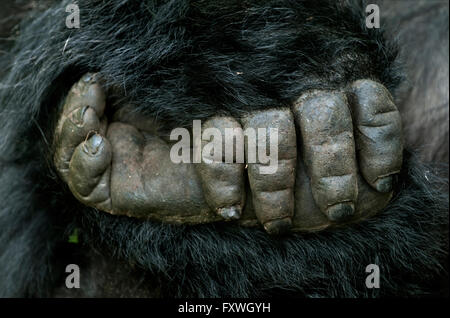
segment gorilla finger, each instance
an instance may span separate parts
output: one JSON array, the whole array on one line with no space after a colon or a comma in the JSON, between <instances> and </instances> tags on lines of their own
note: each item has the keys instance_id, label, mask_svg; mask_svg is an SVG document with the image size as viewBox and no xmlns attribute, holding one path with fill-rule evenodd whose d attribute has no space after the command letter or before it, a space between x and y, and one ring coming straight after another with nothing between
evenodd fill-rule
<instances>
[{"instance_id":1,"label":"gorilla finger","mask_svg":"<svg viewBox=\"0 0 450 318\"><path fill-rule=\"evenodd\" d=\"M111 210L110 184L111 162L112 155L111 150L111 146L107 139L97 134L95 134L86 141L80 144L75 150L70 163L68 181L69 187L75 196L83 203L87 205L96 207L107 211Z\"/></svg>"},{"instance_id":2,"label":"gorilla finger","mask_svg":"<svg viewBox=\"0 0 450 318\"><path fill-rule=\"evenodd\" d=\"M54 163L57 170L63 179L66 183L69 170L69 164L76 147L86 139L90 132L96 131L97 132L101 130L102 125L95 111L91 107L85 106L74 110L66 116L59 134L55 135L56 141L56 145L54 157Z\"/></svg>"},{"instance_id":3,"label":"gorilla finger","mask_svg":"<svg viewBox=\"0 0 450 318\"><path fill-rule=\"evenodd\" d=\"M351 113L348 107L345 95L337 92L313 91L304 94L294 106L294 113L302 135L304 159L307 173L311 180L312 194L320 210L327 215L330 221L343 221L353 215L355 211L355 204L358 196L357 177L356 179L357 170Z\"/></svg>"},{"instance_id":4,"label":"gorilla finger","mask_svg":"<svg viewBox=\"0 0 450 318\"><path fill-rule=\"evenodd\" d=\"M202 126L202 162L195 166L199 175L206 200L211 209L226 219L239 219L245 202L244 175L244 135L240 124L234 119L230 117L215 117L206 121ZM236 149L234 146L234 139L236 139ZM225 153L221 152L225 149ZM213 137L212 141L209 140Z\"/></svg>"},{"instance_id":5,"label":"gorilla finger","mask_svg":"<svg viewBox=\"0 0 450 318\"><path fill-rule=\"evenodd\" d=\"M248 166L248 175L256 217L263 225L266 231L271 234L278 234L289 230L292 224L292 218L294 211L294 195L295 173L297 153L295 124L293 116L290 110L286 108L255 112L241 119L247 136L246 151ZM267 159L266 145L270 145L270 157ZM256 153L258 153L258 163L256 159Z\"/></svg>"},{"instance_id":6,"label":"gorilla finger","mask_svg":"<svg viewBox=\"0 0 450 318\"><path fill-rule=\"evenodd\" d=\"M356 126L355 135L361 173L369 184L375 189L380 192L391 192L393 185L393 175L399 173L402 163L403 143L402 128L400 114L395 105L389 92L382 84L369 80L360 80L353 83L352 88L352 106Z\"/></svg>"}]
</instances>

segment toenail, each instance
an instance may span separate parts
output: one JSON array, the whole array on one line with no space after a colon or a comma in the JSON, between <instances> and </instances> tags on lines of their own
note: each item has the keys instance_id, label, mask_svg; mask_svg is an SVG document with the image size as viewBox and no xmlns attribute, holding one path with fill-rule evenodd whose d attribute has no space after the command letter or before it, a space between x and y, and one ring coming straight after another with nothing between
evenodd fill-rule
<instances>
[{"instance_id":1,"label":"toenail","mask_svg":"<svg viewBox=\"0 0 450 318\"><path fill-rule=\"evenodd\" d=\"M88 82L91 80L92 76L90 74L86 74L83 78L83 81L87 83Z\"/></svg>"},{"instance_id":2,"label":"toenail","mask_svg":"<svg viewBox=\"0 0 450 318\"><path fill-rule=\"evenodd\" d=\"M95 134L84 143L84 148L85 152L91 155L95 155L98 151L99 150L101 145L102 145L103 139L99 134Z\"/></svg>"},{"instance_id":3,"label":"toenail","mask_svg":"<svg viewBox=\"0 0 450 318\"><path fill-rule=\"evenodd\" d=\"M288 232L292 226L292 221L290 217L285 217L287 218L278 219L266 222L264 225L264 230L265 228L266 232L272 235L279 235Z\"/></svg>"},{"instance_id":4,"label":"toenail","mask_svg":"<svg viewBox=\"0 0 450 318\"><path fill-rule=\"evenodd\" d=\"M328 216L328 218L332 221L338 222L347 220L349 218L354 214L354 204L350 202L346 202L344 203L340 203L333 205L329 207L328 208L326 212Z\"/></svg>"},{"instance_id":5,"label":"toenail","mask_svg":"<svg viewBox=\"0 0 450 318\"><path fill-rule=\"evenodd\" d=\"M386 176L388 177L379 178L375 183L375 187L379 192L386 193L392 191L393 185L393 181L392 176Z\"/></svg>"},{"instance_id":6,"label":"toenail","mask_svg":"<svg viewBox=\"0 0 450 318\"><path fill-rule=\"evenodd\" d=\"M76 125L79 126L81 126L84 122L84 117L89 106L85 106L80 109L74 111L72 116L71 117L72 122Z\"/></svg>"},{"instance_id":7,"label":"toenail","mask_svg":"<svg viewBox=\"0 0 450 318\"><path fill-rule=\"evenodd\" d=\"M219 208L218 210L218 214L222 216L224 219L229 220L236 220L240 218L241 214L241 207L237 206L231 206L233 207L225 208Z\"/></svg>"},{"instance_id":8,"label":"toenail","mask_svg":"<svg viewBox=\"0 0 450 318\"><path fill-rule=\"evenodd\" d=\"M95 74L90 73L83 75L82 81L86 83L95 83Z\"/></svg>"}]
</instances>

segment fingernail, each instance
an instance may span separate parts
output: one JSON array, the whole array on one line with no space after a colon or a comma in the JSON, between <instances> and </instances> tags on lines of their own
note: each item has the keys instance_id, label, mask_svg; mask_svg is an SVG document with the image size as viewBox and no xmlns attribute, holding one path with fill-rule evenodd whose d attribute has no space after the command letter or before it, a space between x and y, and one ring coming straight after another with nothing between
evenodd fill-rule
<instances>
[{"instance_id":1,"label":"fingernail","mask_svg":"<svg viewBox=\"0 0 450 318\"><path fill-rule=\"evenodd\" d=\"M83 125L84 121L84 116L89 106L85 106L81 108L77 110L76 110L72 113L71 120L75 125L79 126Z\"/></svg>"},{"instance_id":2,"label":"fingernail","mask_svg":"<svg viewBox=\"0 0 450 318\"><path fill-rule=\"evenodd\" d=\"M339 203L329 207L326 212L330 221L339 222L344 221L353 216L354 212L354 204L349 202L345 202L347 203Z\"/></svg>"},{"instance_id":3,"label":"fingernail","mask_svg":"<svg viewBox=\"0 0 450 318\"><path fill-rule=\"evenodd\" d=\"M392 191L393 185L393 180L392 176L389 176L378 179L375 183L375 188L376 188L378 192L386 193Z\"/></svg>"},{"instance_id":4,"label":"fingernail","mask_svg":"<svg viewBox=\"0 0 450 318\"><path fill-rule=\"evenodd\" d=\"M286 217L286 218L269 221L264 224L264 228L266 232L272 235L278 235L283 234L288 232L292 226L292 221L290 217Z\"/></svg>"},{"instance_id":5,"label":"fingernail","mask_svg":"<svg viewBox=\"0 0 450 318\"><path fill-rule=\"evenodd\" d=\"M85 74L82 78L82 81L86 83L90 83L89 82L95 83L95 78L94 74L90 73Z\"/></svg>"},{"instance_id":6,"label":"fingernail","mask_svg":"<svg viewBox=\"0 0 450 318\"><path fill-rule=\"evenodd\" d=\"M99 150L101 145L102 145L103 139L100 135L96 134L95 134L85 142L84 145L85 152L91 155L95 155Z\"/></svg>"},{"instance_id":7,"label":"fingernail","mask_svg":"<svg viewBox=\"0 0 450 318\"><path fill-rule=\"evenodd\" d=\"M229 220L236 220L240 218L241 214L241 210L242 210L240 206L231 206L233 207L225 208L219 208L218 210L218 214L222 216L224 219Z\"/></svg>"}]
</instances>

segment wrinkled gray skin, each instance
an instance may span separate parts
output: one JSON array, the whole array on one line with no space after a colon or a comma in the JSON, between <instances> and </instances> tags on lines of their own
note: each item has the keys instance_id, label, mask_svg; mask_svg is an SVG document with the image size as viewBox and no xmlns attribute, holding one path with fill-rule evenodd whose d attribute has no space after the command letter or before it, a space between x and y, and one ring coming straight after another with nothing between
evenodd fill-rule
<instances>
[{"instance_id":1,"label":"wrinkled gray skin","mask_svg":"<svg viewBox=\"0 0 450 318\"><path fill-rule=\"evenodd\" d=\"M405 85L403 96L396 101L402 115L406 146L414 145L419 146L418 153L427 160L434 160L448 163L448 60L448 28L442 28L442 20L448 22L448 1L387 0L383 1L373 1L373 3L381 3L381 23L388 22L389 34L395 35L399 39L402 56L406 63L408 75L408 81ZM88 264L83 272L84 281L88 285L80 289L67 289L64 282L53 296L63 297L151 297L148 281L144 286L141 278L132 277L127 269L128 265L99 253L86 250ZM5 2L0 11L0 60L5 61L5 65L9 65L8 58L5 54L5 47L12 42L7 39L14 34L10 28L21 19L22 13L32 8L31 2L44 6L44 1L9 0ZM299 180L303 180L307 187L308 182L298 172ZM9 6L8 3L18 3L17 7ZM0 77L4 71L8 68L0 68ZM158 290L154 288L154 292L158 295ZM447 17L444 19L437 16Z\"/></svg>"},{"instance_id":2,"label":"wrinkled gray skin","mask_svg":"<svg viewBox=\"0 0 450 318\"><path fill-rule=\"evenodd\" d=\"M400 59L404 64L406 72L406 80L400 89L397 105L402 116L405 139L405 143L409 149L414 149L425 162L438 162L448 164L449 160L449 57L449 27L448 23L449 9L449 2L445 0L398 0L394 1L387 0L378 2L380 6L381 21L386 23L387 35L393 35L400 44Z\"/></svg>"},{"instance_id":3,"label":"wrinkled gray skin","mask_svg":"<svg viewBox=\"0 0 450 318\"><path fill-rule=\"evenodd\" d=\"M61 177L65 181L76 198L83 203L109 213L166 222L195 224L227 220L235 220L245 226L263 225L267 233L276 234L288 231L315 231L334 225L361 220L379 211L386 206L392 196L393 176L400 171L402 160L403 140L400 116L387 89L379 83L369 80L358 80L343 91L312 91L304 93L290 108L277 108L249 113L241 118L215 117L203 122L203 130L214 127L223 131L227 128L274 128L278 129L278 167L276 173L264 174L261 170L267 163L249 161L245 167L243 163L227 163L224 156L217 162L194 164L172 162L170 156L171 144L157 133L160 124L153 118L134 117L125 107L108 119L105 114L106 100L104 91L96 74L86 74L69 92L56 128L54 163ZM244 187L247 176L249 188ZM247 142L245 152L249 154ZM270 140L270 133L265 137Z\"/></svg>"}]
</instances>

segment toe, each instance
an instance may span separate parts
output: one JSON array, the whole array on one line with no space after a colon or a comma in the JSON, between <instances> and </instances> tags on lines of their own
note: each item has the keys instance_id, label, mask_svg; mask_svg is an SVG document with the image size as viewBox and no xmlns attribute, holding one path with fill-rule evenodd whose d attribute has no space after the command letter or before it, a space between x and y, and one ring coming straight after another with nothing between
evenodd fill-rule
<instances>
[{"instance_id":1,"label":"toe","mask_svg":"<svg viewBox=\"0 0 450 318\"><path fill-rule=\"evenodd\" d=\"M83 203L87 205L97 207L103 210L111 210L110 189L110 182L111 147L108 141L103 137L97 134L93 134L89 139L79 145L75 150L70 163L68 181L69 187L74 195Z\"/></svg>"},{"instance_id":2,"label":"toe","mask_svg":"<svg viewBox=\"0 0 450 318\"><path fill-rule=\"evenodd\" d=\"M253 112L242 119L243 125L247 135L246 152L248 164L248 177L253 199L256 217L264 226L267 232L274 234L281 234L289 229L294 211L294 188L297 153L296 140L296 134L293 115L289 109L283 108L257 112ZM270 146L269 156L267 159L267 145ZM252 139L256 139L258 141L252 144ZM249 135L258 136L253 138Z\"/></svg>"},{"instance_id":3,"label":"toe","mask_svg":"<svg viewBox=\"0 0 450 318\"><path fill-rule=\"evenodd\" d=\"M356 127L355 131L355 135L358 152L359 164L362 174L368 183L375 189L380 192L385 193L392 191L393 185L393 175L399 173L402 165L403 142L402 129L400 114L396 107L388 90L382 85L376 82L369 80L361 80L356 82L352 85L351 102Z\"/></svg>"},{"instance_id":4,"label":"toe","mask_svg":"<svg viewBox=\"0 0 450 318\"><path fill-rule=\"evenodd\" d=\"M230 117L213 117L202 124L202 162L195 166L200 177L206 200L211 209L227 220L239 219L245 202L244 177L244 135L240 124L234 119Z\"/></svg>"},{"instance_id":5,"label":"toe","mask_svg":"<svg viewBox=\"0 0 450 318\"><path fill-rule=\"evenodd\" d=\"M345 95L338 92L314 91L304 94L294 106L293 110L302 135L302 149L307 173L311 181L311 189L316 203L321 211L327 216L330 221L343 221L353 215L358 194L357 177L357 170L353 132L352 119Z\"/></svg>"},{"instance_id":6,"label":"toe","mask_svg":"<svg viewBox=\"0 0 450 318\"><path fill-rule=\"evenodd\" d=\"M85 140L87 135L92 131L101 132L105 132L106 119L102 118L105 106L105 94L99 83L95 74L88 73L72 86L66 98L61 112L61 116L56 126L54 140L55 148L54 163L56 168L63 180L67 182L69 170L69 163L76 147Z\"/></svg>"}]
</instances>

